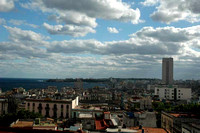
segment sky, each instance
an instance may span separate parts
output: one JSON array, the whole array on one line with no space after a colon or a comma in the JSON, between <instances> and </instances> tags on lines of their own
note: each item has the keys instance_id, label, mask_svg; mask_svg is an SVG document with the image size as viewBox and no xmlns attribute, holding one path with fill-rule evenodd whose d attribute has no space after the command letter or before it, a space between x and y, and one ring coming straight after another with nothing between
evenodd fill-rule
<instances>
[{"instance_id":1,"label":"sky","mask_svg":"<svg viewBox=\"0 0 200 133\"><path fill-rule=\"evenodd\" d=\"M171 56L174 60L174 79L200 79L200 0L171 0L0 0L0 77L19 78L107 78L111 77L120 78L161 78L162 70L162 58Z\"/></svg>"}]
</instances>

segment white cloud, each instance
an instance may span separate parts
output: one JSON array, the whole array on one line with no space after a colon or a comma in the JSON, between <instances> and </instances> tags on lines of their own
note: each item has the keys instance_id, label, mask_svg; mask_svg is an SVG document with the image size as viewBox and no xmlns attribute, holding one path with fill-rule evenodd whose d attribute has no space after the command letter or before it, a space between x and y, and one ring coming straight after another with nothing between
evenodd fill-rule
<instances>
[{"instance_id":1,"label":"white cloud","mask_svg":"<svg viewBox=\"0 0 200 133\"><path fill-rule=\"evenodd\" d=\"M155 1L155 3L151 0L147 0L143 2L143 5L149 6L154 5L157 3L159 3L157 7L155 8L157 9L153 14L152 12L151 17L153 20L163 22L168 24L172 22L176 22L182 20L184 20L192 23L200 21L200 11L199 7L200 5L200 1L198 0L176 0L176 2L173 1L175 0L163 0Z\"/></svg>"},{"instance_id":2,"label":"white cloud","mask_svg":"<svg viewBox=\"0 0 200 133\"><path fill-rule=\"evenodd\" d=\"M87 26L82 26L66 25L50 25L46 23L43 24L43 25L47 30L50 34L59 34L68 35L76 37L80 37L84 36L89 33L93 33L97 32L92 28Z\"/></svg>"},{"instance_id":3,"label":"white cloud","mask_svg":"<svg viewBox=\"0 0 200 133\"><path fill-rule=\"evenodd\" d=\"M40 27L34 24L30 24L28 23L24 20L22 20L10 19L9 22L10 23L14 25L18 25L17 26L21 25L25 25L35 28L36 28Z\"/></svg>"},{"instance_id":4,"label":"white cloud","mask_svg":"<svg viewBox=\"0 0 200 133\"><path fill-rule=\"evenodd\" d=\"M146 1L140 3L145 6L153 6L157 4L159 4L157 3L161 0L144 0Z\"/></svg>"},{"instance_id":5,"label":"white cloud","mask_svg":"<svg viewBox=\"0 0 200 133\"><path fill-rule=\"evenodd\" d=\"M0 25L6 24L6 20L4 18L0 18Z\"/></svg>"},{"instance_id":6,"label":"white cloud","mask_svg":"<svg viewBox=\"0 0 200 133\"><path fill-rule=\"evenodd\" d=\"M14 3L15 0L0 0L0 12L7 12L12 10L12 8L13 10L15 6Z\"/></svg>"},{"instance_id":7,"label":"white cloud","mask_svg":"<svg viewBox=\"0 0 200 133\"><path fill-rule=\"evenodd\" d=\"M111 33L119 33L119 31L114 27L107 27L107 30Z\"/></svg>"},{"instance_id":8,"label":"white cloud","mask_svg":"<svg viewBox=\"0 0 200 133\"><path fill-rule=\"evenodd\" d=\"M57 1L53 0L37 0L35 1L27 4L23 4L24 7L40 8L42 11L47 12L45 11L51 12L56 11L59 13L63 13L67 11L72 11L76 13L85 14L90 17L94 18L98 18L114 20L125 21L138 21L140 16L140 12L139 9L133 10L127 3L123 2L120 0L108 0L100 1L86 0L84 1L80 0L77 2L72 1L74 0L67 0L69 1L61 0ZM40 6L37 5L41 4L40 5Z\"/></svg>"},{"instance_id":9,"label":"white cloud","mask_svg":"<svg viewBox=\"0 0 200 133\"><path fill-rule=\"evenodd\" d=\"M165 27L161 28L145 27L143 28L137 32L131 35L131 38L127 40L117 41L106 42L102 42L95 40L75 40L56 42L52 43L47 49L49 52L62 53L68 54L71 53L86 53L104 55L121 55L128 54L151 55L180 55L186 53L191 53L191 46L193 47L197 47L197 45L193 45L194 41L197 42L196 40L199 39L200 34L199 30L200 26L196 26L192 27L185 28ZM200 53L196 52L196 56L200 56Z\"/></svg>"},{"instance_id":10,"label":"white cloud","mask_svg":"<svg viewBox=\"0 0 200 133\"><path fill-rule=\"evenodd\" d=\"M40 45L44 43L44 40L49 39L49 37L44 36L38 33L36 33L30 30L21 30L20 28L5 26L4 27L9 31L10 35L9 37L11 41L16 42L16 43L25 42L26 45L30 44L31 46L34 42L34 45Z\"/></svg>"},{"instance_id":11,"label":"white cloud","mask_svg":"<svg viewBox=\"0 0 200 133\"><path fill-rule=\"evenodd\" d=\"M88 26L94 28L98 25L96 22L96 18L93 18L86 15L85 14L71 11L68 11L63 13L61 12L60 11L59 16L55 15L53 15L49 16L49 20L53 20L57 22L58 23L60 23L65 22L63 23L79 26Z\"/></svg>"},{"instance_id":12,"label":"white cloud","mask_svg":"<svg viewBox=\"0 0 200 133\"><path fill-rule=\"evenodd\" d=\"M11 72L17 74L25 73L27 75L38 77L42 74L46 77L100 77L111 77L109 76L118 77L159 77L161 70L161 61L162 57L173 56L176 63L175 69L186 71L186 70L193 74L193 76L185 73L185 75L195 78L199 78L195 71L199 70L199 64L200 52L197 50L200 46L199 38L200 40L200 31L198 30L200 26L196 26L184 28L166 27L152 28L154 27L145 27L138 31L132 34L128 40L102 42L94 39L82 40L77 39L75 40L53 41L47 41L45 36L34 32L6 26L5 27L9 32L10 36L10 40L6 42L0 42L0 70L3 76L8 75L12 75ZM177 72L178 77L185 77L178 72ZM10 69L10 73L6 73L6 69Z\"/></svg>"},{"instance_id":13,"label":"white cloud","mask_svg":"<svg viewBox=\"0 0 200 133\"><path fill-rule=\"evenodd\" d=\"M132 22L133 24L137 24L142 22L144 22L140 20L140 11L138 8L134 9L132 9L130 4L126 3L121 0L102 0L104 1L98 0L83 0L85 1L80 0L76 2L72 0L61 0L57 1L53 0L35 0L35 1L24 3L26 4L20 4L25 8L37 10L41 10L43 12L47 12L51 15L48 18L57 22L58 23L66 23L64 24L61 29L61 24L50 28L50 26L48 26L48 32L56 34L65 34L75 36L84 36L89 32L95 33L94 32L94 28L98 25L96 21L97 17L98 19L113 20L123 22ZM55 28L58 28L58 26L60 31L55 31ZM70 27L74 27L72 32ZM82 35L77 35L77 34L81 34ZM79 33L82 32L84 33Z\"/></svg>"}]
</instances>

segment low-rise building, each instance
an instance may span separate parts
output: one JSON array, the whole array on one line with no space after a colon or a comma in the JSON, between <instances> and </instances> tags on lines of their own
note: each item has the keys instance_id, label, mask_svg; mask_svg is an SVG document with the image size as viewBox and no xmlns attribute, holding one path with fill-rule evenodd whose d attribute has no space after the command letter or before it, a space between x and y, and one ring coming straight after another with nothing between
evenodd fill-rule
<instances>
[{"instance_id":1,"label":"low-rise building","mask_svg":"<svg viewBox=\"0 0 200 133\"><path fill-rule=\"evenodd\" d=\"M78 97L77 97L73 99L72 99L54 100L49 98L41 99L26 99L25 102L25 109L30 111L33 112L37 112L41 114L45 117L60 118L71 118L72 110L74 108L78 105Z\"/></svg>"},{"instance_id":2,"label":"low-rise building","mask_svg":"<svg viewBox=\"0 0 200 133\"><path fill-rule=\"evenodd\" d=\"M182 123L182 133L200 133L200 123L196 123L195 122L191 123Z\"/></svg>"},{"instance_id":3,"label":"low-rise building","mask_svg":"<svg viewBox=\"0 0 200 133\"><path fill-rule=\"evenodd\" d=\"M0 99L0 115L6 114L8 111L8 101L5 99Z\"/></svg>"},{"instance_id":4,"label":"low-rise building","mask_svg":"<svg viewBox=\"0 0 200 133\"><path fill-rule=\"evenodd\" d=\"M144 97L141 99L140 100L140 109L143 110L148 110L152 109L152 98L148 96L149 97Z\"/></svg>"},{"instance_id":5,"label":"low-rise building","mask_svg":"<svg viewBox=\"0 0 200 133\"><path fill-rule=\"evenodd\" d=\"M166 112L162 111L161 116L161 127L168 131L168 132L175 133L181 133L182 131L182 124L186 122L189 123L200 122L200 119L196 119L198 118L196 115L188 113L182 113Z\"/></svg>"}]
</instances>

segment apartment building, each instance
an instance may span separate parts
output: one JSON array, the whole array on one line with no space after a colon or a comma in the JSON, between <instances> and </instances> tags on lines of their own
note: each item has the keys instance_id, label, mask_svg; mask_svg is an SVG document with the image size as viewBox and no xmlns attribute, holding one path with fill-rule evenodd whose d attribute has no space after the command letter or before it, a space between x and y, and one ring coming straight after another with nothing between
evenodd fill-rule
<instances>
[{"instance_id":1,"label":"apartment building","mask_svg":"<svg viewBox=\"0 0 200 133\"><path fill-rule=\"evenodd\" d=\"M58 118L71 118L72 110L74 108L77 106L78 106L78 97L77 97L73 99L70 99L56 100L48 98L42 99L26 99L25 102L25 109L30 111L33 112L37 112L41 114L45 117Z\"/></svg>"},{"instance_id":2,"label":"apartment building","mask_svg":"<svg viewBox=\"0 0 200 133\"><path fill-rule=\"evenodd\" d=\"M155 87L155 95L158 95L160 99L175 100L190 100L191 98L191 88L184 88L168 87Z\"/></svg>"}]
</instances>

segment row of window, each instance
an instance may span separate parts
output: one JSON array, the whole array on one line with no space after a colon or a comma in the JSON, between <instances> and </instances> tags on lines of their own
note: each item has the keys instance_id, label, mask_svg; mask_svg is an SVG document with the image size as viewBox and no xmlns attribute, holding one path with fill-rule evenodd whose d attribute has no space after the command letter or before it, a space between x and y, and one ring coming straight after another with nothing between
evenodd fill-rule
<instances>
[{"instance_id":1,"label":"row of window","mask_svg":"<svg viewBox=\"0 0 200 133\"><path fill-rule=\"evenodd\" d=\"M38 108L42 108L42 104L40 103L38 107ZM32 103L33 109L35 107L35 103ZM55 104L54 103L54 108L58 109L57 108L57 105ZM69 105L66 105L66 108L69 109ZM65 106L61 105L60 105L61 109ZM46 104L46 107L49 107L49 104ZM30 103L28 103L28 107L30 107Z\"/></svg>"},{"instance_id":2,"label":"row of window","mask_svg":"<svg viewBox=\"0 0 200 133\"><path fill-rule=\"evenodd\" d=\"M166 92L170 90L165 89L165 93ZM159 92L159 89L156 90ZM180 90L177 91L180 92Z\"/></svg>"},{"instance_id":3,"label":"row of window","mask_svg":"<svg viewBox=\"0 0 200 133\"><path fill-rule=\"evenodd\" d=\"M46 112L45 115L45 117L50 117L49 113L50 109L49 104L46 104L45 108L44 108ZM55 103L52 109L53 111L53 117L56 118L57 118L57 109L58 111L57 106ZM41 103L39 103L38 109L38 113L42 114L42 110L43 108ZM66 111L67 109L66 114L66 118L68 118L69 117L68 112L69 114L68 109L69 111L69 105L66 105ZM60 104L61 112L61 116L59 117L63 118L63 107L65 106L61 105ZM35 112L35 103L32 103L33 108L32 109L33 112ZM28 103L28 110L30 110L30 103Z\"/></svg>"}]
</instances>

